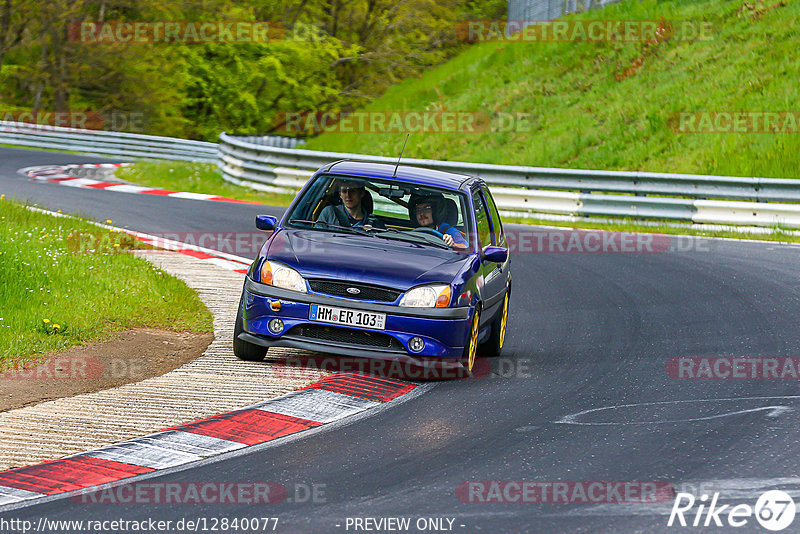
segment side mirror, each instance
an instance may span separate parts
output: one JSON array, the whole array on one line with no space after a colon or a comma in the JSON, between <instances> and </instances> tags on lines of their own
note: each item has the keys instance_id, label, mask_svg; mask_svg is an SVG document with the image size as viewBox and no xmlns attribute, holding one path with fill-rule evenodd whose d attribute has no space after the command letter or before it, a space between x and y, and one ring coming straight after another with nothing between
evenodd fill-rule
<instances>
[{"instance_id":1,"label":"side mirror","mask_svg":"<svg viewBox=\"0 0 800 534\"><path fill-rule=\"evenodd\" d=\"M255 222L257 229L265 231L273 231L277 223L277 218L273 216L265 215L256 215Z\"/></svg>"},{"instance_id":2,"label":"side mirror","mask_svg":"<svg viewBox=\"0 0 800 534\"><path fill-rule=\"evenodd\" d=\"M508 258L508 249L502 247L494 246L487 246L482 253L482 258L485 260L496 263L505 263Z\"/></svg>"}]
</instances>

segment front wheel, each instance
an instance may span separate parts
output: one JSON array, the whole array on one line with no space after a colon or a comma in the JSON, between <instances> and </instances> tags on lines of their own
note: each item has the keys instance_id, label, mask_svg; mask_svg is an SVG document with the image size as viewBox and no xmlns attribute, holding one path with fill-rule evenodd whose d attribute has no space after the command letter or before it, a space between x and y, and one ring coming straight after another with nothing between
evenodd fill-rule
<instances>
[{"instance_id":1,"label":"front wheel","mask_svg":"<svg viewBox=\"0 0 800 534\"><path fill-rule=\"evenodd\" d=\"M510 292L508 290L505 295L502 307L500 312L492 323L490 335L486 342L482 345L481 350L482 355L488 357L496 357L501 354L504 343L505 334L506 334L509 307Z\"/></svg>"},{"instance_id":2,"label":"front wheel","mask_svg":"<svg viewBox=\"0 0 800 534\"><path fill-rule=\"evenodd\" d=\"M233 351L235 356L241 360L250 361L263 361L267 355L268 348L255 345L238 338L240 333L244 332L242 314L242 307L243 301L240 300L234 328L233 341Z\"/></svg>"},{"instance_id":3,"label":"front wheel","mask_svg":"<svg viewBox=\"0 0 800 534\"><path fill-rule=\"evenodd\" d=\"M470 375L474 366L478 345L480 314L480 309L476 308L470 330L470 333L467 345L464 348L464 352L460 360L462 366Z\"/></svg>"}]
</instances>

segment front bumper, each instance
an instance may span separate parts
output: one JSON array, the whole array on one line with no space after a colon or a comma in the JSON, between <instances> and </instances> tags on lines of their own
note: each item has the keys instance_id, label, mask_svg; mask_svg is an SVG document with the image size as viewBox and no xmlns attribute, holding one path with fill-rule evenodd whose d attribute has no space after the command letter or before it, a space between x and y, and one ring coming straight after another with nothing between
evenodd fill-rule
<instances>
[{"instance_id":1,"label":"front bumper","mask_svg":"<svg viewBox=\"0 0 800 534\"><path fill-rule=\"evenodd\" d=\"M429 360L456 359L461 357L469 330L472 310L466 307L452 308L410 308L310 293L304 294L256 282L248 277L245 282L242 314L244 331L239 337L248 342L267 347L289 347L351 356L404 361L425 366ZM374 330L310 321L309 316L311 303L362 311L386 313L385 330ZM417 353L408 348L409 340L415 336L423 338L425 347ZM279 318L285 326L277 335L269 331L268 324L272 318ZM271 307L274 302L280 302L280 311L274 311Z\"/></svg>"}]
</instances>

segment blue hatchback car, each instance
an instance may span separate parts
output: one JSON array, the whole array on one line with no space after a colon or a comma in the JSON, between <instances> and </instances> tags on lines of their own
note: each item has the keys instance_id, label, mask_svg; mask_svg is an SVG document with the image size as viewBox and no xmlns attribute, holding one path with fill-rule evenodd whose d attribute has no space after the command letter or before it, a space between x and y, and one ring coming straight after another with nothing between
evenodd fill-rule
<instances>
[{"instance_id":1,"label":"blue hatchback car","mask_svg":"<svg viewBox=\"0 0 800 534\"><path fill-rule=\"evenodd\" d=\"M394 360L425 366L435 363L459 364L471 372L477 354L499 356L504 342L511 290L510 260L502 223L487 185L480 178L414 167L344 160L326 165L314 174L282 217L257 216L256 227L271 233L248 271L235 324L233 347L238 359L262 361L270 347L291 347L339 355Z\"/></svg>"}]
</instances>

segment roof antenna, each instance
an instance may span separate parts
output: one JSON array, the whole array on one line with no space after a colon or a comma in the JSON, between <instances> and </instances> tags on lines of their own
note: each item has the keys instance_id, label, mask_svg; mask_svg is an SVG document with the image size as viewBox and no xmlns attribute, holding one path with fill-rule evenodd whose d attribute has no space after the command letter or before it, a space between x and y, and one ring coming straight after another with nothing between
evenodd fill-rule
<instances>
[{"instance_id":1,"label":"roof antenna","mask_svg":"<svg viewBox=\"0 0 800 534\"><path fill-rule=\"evenodd\" d=\"M398 169L404 150L410 134L407 134L404 144L399 157L395 168L393 174L392 178L396 178L396 173Z\"/></svg>"}]
</instances>

